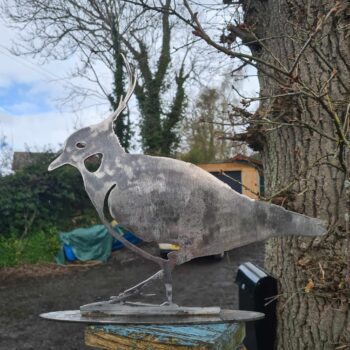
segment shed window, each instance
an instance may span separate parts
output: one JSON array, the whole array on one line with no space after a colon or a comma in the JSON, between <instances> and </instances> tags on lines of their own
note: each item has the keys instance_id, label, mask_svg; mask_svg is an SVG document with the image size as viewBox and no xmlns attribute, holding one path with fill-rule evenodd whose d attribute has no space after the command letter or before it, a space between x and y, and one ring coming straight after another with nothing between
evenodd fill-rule
<instances>
[{"instance_id":1,"label":"shed window","mask_svg":"<svg viewBox=\"0 0 350 350\"><path fill-rule=\"evenodd\" d=\"M241 171L225 171L225 175L224 175L219 172L209 172L213 175L222 181L227 184L238 193L242 194L242 187L241 182L242 184L241 177Z\"/></svg>"}]
</instances>

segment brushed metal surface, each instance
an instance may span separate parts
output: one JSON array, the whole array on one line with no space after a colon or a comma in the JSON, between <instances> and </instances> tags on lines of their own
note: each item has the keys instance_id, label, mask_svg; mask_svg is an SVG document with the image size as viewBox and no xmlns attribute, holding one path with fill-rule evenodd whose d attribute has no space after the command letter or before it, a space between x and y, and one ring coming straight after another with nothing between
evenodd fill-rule
<instances>
[{"instance_id":1,"label":"brushed metal surface","mask_svg":"<svg viewBox=\"0 0 350 350\"><path fill-rule=\"evenodd\" d=\"M175 316L167 315L162 316L156 315L139 316L131 315L113 316L89 317L81 315L80 310L69 310L65 311L60 311L41 314L40 317L48 320L66 322L72 322L92 324L203 324L218 323L241 322L246 322L259 320L264 318L264 314L258 312L234 310L221 310L220 314L216 315L191 316L173 315Z\"/></svg>"}]
</instances>

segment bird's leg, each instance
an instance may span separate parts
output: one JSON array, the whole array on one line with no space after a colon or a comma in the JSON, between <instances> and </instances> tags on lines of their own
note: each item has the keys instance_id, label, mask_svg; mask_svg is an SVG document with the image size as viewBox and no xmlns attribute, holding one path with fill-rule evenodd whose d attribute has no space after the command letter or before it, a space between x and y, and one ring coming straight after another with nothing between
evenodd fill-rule
<instances>
[{"instance_id":1,"label":"bird's leg","mask_svg":"<svg viewBox=\"0 0 350 350\"><path fill-rule=\"evenodd\" d=\"M173 303L172 300L172 277L171 272L169 268L166 268L164 272L164 283L166 295L166 297L167 301L162 305L170 305Z\"/></svg>"},{"instance_id":2,"label":"bird's leg","mask_svg":"<svg viewBox=\"0 0 350 350\"><path fill-rule=\"evenodd\" d=\"M122 232L121 234L118 228L118 233L115 232L113 228L108 221L104 218L103 214L99 214L100 217L103 224L104 224L111 236L115 238L120 242L126 247L135 253L139 255L148 260L152 261L161 265L164 259L155 256L147 252L133 244L123 237Z\"/></svg>"},{"instance_id":3,"label":"bird's leg","mask_svg":"<svg viewBox=\"0 0 350 350\"><path fill-rule=\"evenodd\" d=\"M168 254L168 260L165 261L164 264L163 268L164 272L164 278L163 276L166 295L167 301L162 305L172 305L173 303L173 299L172 301L173 296L172 281L172 272L175 266L176 266L177 256L177 252L172 252Z\"/></svg>"},{"instance_id":4,"label":"bird's leg","mask_svg":"<svg viewBox=\"0 0 350 350\"><path fill-rule=\"evenodd\" d=\"M107 229L110 234L122 243L128 248L143 257L160 265L161 270L144 281L116 296L111 296L111 302L120 302L134 295L140 294L141 289L155 279L159 278L164 277L164 281L166 292L167 304L172 304L172 281L171 274L176 264L178 256L178 252L172 252L168 254L168 260L157 257L141 249L128 241L121 235L116 233L112 227L101 212L99 215L103 223Z\"/></svg>"},{"instance_id":5,"label":"bird's leg","mask_svg":"<svg viewBox=\"0 0 350 350\"><path fill-rule=\"evenodd\" d=\"M145 280L130 288L121 293L117 296L111 296L110 300L112 304L113 303L116 303L121 302L127 299L132 296L140 294L143 288L153 282L154 280L162 278L164 276L164 272L165 271L161 270L156 273Z\"/></svg>"}]
</instances>

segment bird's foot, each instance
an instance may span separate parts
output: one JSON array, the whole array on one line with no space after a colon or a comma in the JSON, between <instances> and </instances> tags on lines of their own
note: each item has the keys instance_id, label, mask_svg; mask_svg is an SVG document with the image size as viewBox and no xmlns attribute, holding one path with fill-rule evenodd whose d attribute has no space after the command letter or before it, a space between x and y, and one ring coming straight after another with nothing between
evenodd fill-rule
<instances>
[{"instance_id":1,"label":"bird's foot","mask_svg":"<svg viewBox=\"0 0 350 350\"><path fill-rule=\"evenodd\" d=\"M130 288L121 293L117 296L111 296L110 298L110 302L113 303L118 303L122 302L131 297L136 295L140 295L142 291L143 288L155 280L158 279L162 278L164 274L164 270L161 270L156 273L145 280Z\"/></svg>"},{"instance_id":2,"label":"bird's foot","mask_svg":"<svg viewBox=\"0 0 350 350\"><path fill-rule=\"evenodd\" d=\"M175 303L167 301L159 305L162 306L177 307L179 307L179 305Z\"/></svg>"},{"instance_id":3,"label":"bird's foot","mask_svg":"<svg viewBox=\"0 0 350 350\"><path fill-rule=\"evenodd\" d=\"M111 304L122 303L126 300L135 295L137 295L141 294L141 291L139 290L135 290L127 294L127 292L126 291L119 294L120 295L115 296L111 296L109 300L109 301Z\"/></svg>"},{"instance_id":4,"label":"bird's foot","mask_svg":"<svg viewBox=\"0 0 350 350\"><path fill-rule=\"evenodd\" d=\"M144 294L141 290L136 290L131 293L122 292L117 296L111 296L109 300L110 303L112 304L119 303L123 303L128 299L132 297L132 296L139 295L143 297L152 297L156 295L157 294L151 293Z\"/></svg>"}]
</instances>

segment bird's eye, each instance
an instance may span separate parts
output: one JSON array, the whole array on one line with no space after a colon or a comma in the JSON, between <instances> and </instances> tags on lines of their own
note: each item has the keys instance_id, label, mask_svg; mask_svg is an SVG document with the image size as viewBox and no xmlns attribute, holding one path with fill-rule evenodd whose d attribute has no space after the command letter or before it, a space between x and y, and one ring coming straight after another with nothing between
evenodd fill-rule
<instances>
[{"instance_id":1,"label":"bird's eye","mask_svg":"<svg viewBox=\"0 0 350 350\"><path fill-rule=\"evenodd\" d=\"M76 146L78 149L82 149L86 147L86 143L82 142L78 142L77 144L76 142Z\"/></svg>"}]
</instances>

